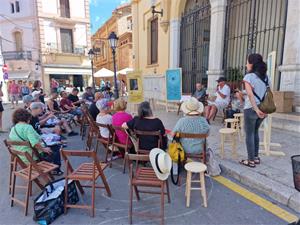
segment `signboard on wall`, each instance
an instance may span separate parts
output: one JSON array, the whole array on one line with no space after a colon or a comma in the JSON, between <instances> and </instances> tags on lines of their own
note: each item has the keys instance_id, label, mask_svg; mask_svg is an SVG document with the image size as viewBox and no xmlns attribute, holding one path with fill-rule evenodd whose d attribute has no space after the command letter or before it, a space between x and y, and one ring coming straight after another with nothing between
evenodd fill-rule
<instances>
[{"instance_id":1,"label":"signboard on wall","mask_svg":"<svg viewBox=\"0 0 300 225\"><path fill-rule=\"evenodd\" d=\"M167 101L179 101L181 100L182 88L182 72L181 68L178 68L174 69L168 69L166 72L166 85Z\"/></svg>"},{"instance_id":2,"label":"signboard on wall","mask_svg":"<svg viewBox=\"0 0 300 225\"><path fill-rule=\"evenodd\" d=\"M127 82L128 98L128 102L133 103L139 103L143 101L143 90L142 75L141 71L134 71L127 74Z\"/></svg>"}]
</instances>

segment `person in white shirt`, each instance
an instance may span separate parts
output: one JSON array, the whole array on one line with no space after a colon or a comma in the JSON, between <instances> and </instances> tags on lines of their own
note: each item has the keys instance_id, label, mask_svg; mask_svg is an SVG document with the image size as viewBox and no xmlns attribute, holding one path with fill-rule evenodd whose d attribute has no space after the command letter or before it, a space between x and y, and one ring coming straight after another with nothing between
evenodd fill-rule
<instances>
[{"instance_id":1,"label":"person in white shirt","mask_svg":"<svg viewBox=\"0 0 300 225\"><path fill-rule=\"evenodd\" d=\"M222 110L228 106L230 101L230 95L231 91L229 86L226 83L226 78L224 77L220 77L217 81L218 83L216 91L216 97L215 101L208 101L208 106L205 107L205 116L208 122L210 122L211 119L214 118L218 110Z\"/></svg>"},{"instance_id":2,"label":"person in white shirt","mask_svg":"<svg viewBox=\"0 0 300 225\"><path fill-rule=\"evenodd\" d=\"M111 125L112 123L112 117L109 113L109 111L108 100L103 98L103 99L97 101L96 104L97 107L100 112L99 113L96 118L96 122L100 124ZM100 135L104 138L109 138L110 133L108 129L103 127L100 127L99 129L100 131Z\"/></svg>"}]
</instances>

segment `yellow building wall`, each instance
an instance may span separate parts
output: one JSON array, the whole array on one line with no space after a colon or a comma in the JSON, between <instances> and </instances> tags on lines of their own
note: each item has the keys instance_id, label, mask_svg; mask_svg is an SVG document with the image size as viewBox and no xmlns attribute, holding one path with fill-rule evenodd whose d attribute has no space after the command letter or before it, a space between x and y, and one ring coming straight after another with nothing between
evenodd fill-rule
<instances>
[{"instance_id":1,"label":"yellow building wall","mask_svg":"<svg viewBox=\"0 0 300 225\"><path fill-rule=\"evenodd\" d=\"M159 15L155 15L158 16L158 64L149 64L150 44L150 22L153 17L151 10L151 1L142 0L140 1L132 1L133 27L133 40L134 68L142 70L142 74L145 75L164 74L166 70L169 66L169 29L165 32L162 27L161 22L165 20ZM162 6L162 1L157 1L156 10L161 10Z\"/></svg>"},{"instance_id":2,"label":"yellow building wall","mask_svg":"<svg viewBox=\"0 0 300 225\"><path fill-rule=\"evenodd\" d=\"M143 71L143 75L152 74L164 74L169 67L170 58L169 54L170 50L170 21L180 19L185 7L187 0L156 0L155 10L159 11L163 8L163 16L158 14L159 21L158 42L158 63L154 65L149 65L150 40L149 31L149 22L153 15L152 16L151 0L132 0L131 5L132 3L133 31L133 51L134 59L133 63L135 69L140 69Z\"/></svg>"}]
</instances>

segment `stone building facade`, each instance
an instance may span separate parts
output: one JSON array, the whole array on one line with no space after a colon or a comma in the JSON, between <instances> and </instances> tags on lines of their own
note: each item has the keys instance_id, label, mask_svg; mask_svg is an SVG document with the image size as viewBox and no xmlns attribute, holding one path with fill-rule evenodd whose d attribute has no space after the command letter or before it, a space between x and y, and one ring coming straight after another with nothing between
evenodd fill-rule
<instances>
[{"instance_id":1,"label":"stone building facade","mask_svg":"<svg viewBox=\"0 0 300 225\"><path fill-rule=\"evenodd\" d=\"M116 63L117 71L127 68L132 68L132 27L131 4L123 4L117 8L112 12L112 16L100 27L92 37L93 47L98 50L98 51L94 60L95 70L97 71L103 68L113 71L114 67L113 63L112 52L107 39L111 32L115 32L119 38L118 42L118 46L116 52ZM101 80L96 78L96 82L98 85Z\"/></svg>"},{"instance_id":2,"label":"stone building facade","mask_svg":"<svg viewBox=\"0 0 300 225\"><path fill-rule=\"evenodd\" d=\"M12 1L0 0L1 7L0 12L0 28L2 32L2 48L4 60L9 65L9 77L12 79L21 79L42 80L44 88L48 93L50 86L50 79L55 77L63 86L84 86L91 82L91 68L87 53L91 45L90 40L89 0L55 0L51 1L45 0L34 0Z\"/></svg>"},{"instance_id":3,"label":"stone building facade","mask_svg":"<svg viewBox=\"0 0 300 225\"><path fill-rule=\"evenodd\" d=\"M261 53L266 61L269 52L276 51L276 69L274 86L276 90L289 91L294 91L294 109L299 112L300 100L300 56L300 26L297 16L300 12L300 1L296 0L250 0L246 1L240 0L160 0L153 1L140 0L132 0L133 34L133 64L135 69L142 70L144 78L156 76L163 79L166 69L182 67L183 77L183 92L188 93L193 92L195 82L200 81L206 84L209 92L213 92L216 85L216 79L220 76L226 76L230 81L241 80L245 72L247 54L254 52ZM153 15L151 7L153 3L157 11L163 10L163 15L157 14ZM157 60L152 62L151 58L153 52L157 54ZM158 26L156 31L154 23L158 20ZM149 92L145 95L155 95L155 88L153 93ZM166 92L162 90L162 96Z\"/></svg>"}]
</instances>

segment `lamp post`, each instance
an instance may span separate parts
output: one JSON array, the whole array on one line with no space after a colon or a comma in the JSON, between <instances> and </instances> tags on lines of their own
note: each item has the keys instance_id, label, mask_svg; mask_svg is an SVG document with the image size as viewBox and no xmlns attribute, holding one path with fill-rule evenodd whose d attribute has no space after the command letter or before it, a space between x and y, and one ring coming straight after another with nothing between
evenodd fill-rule
<instances>
[{"instance_id":1,"label":"lamp post","mask_svg":"<svg viewBox=\"0 0 300 225\"><path fill-rule=\"evenodd\" d=\"M115 99L117 99L119 98L118 85L117 81L116 66L116 61L115 57L116 51L118 40L118 38L116 34L114 33L116 32L111 32L111 33L108 38L109 44L112 50L113 57L114 71L114 93Z\"/></svg>"},{"instance_id":2,"label":"lamp post","mask_svg":"<svg viewBox=\"0 0 300 225\"><path fill-rule=\"evenodd\" d=\"M91 61L92 76L93 91L94 90L95 92L95 85L94 72L93 61L95 54L93 50L94 49L90 49L88 53L90 61Z\"/></svg>"}]
</instances>

